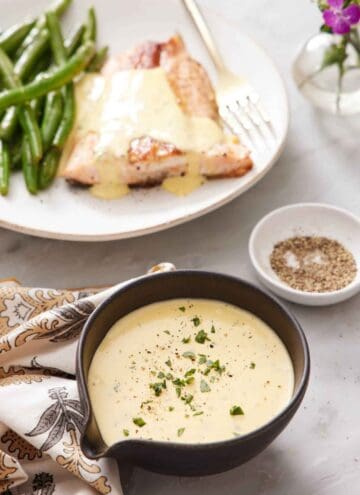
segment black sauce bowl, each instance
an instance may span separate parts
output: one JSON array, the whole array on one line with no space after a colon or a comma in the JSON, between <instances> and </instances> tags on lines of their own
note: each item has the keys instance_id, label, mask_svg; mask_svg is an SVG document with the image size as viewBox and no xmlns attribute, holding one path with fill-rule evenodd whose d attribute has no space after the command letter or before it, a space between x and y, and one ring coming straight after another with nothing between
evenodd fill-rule
<instances>
[{"instance_id":1,"label":"black sauce bowl","mask_svg":"<svg viewBox=\"0 0 360 495\"><path fill-rule=\"evenodd\" d=\"M146 276L131 282L113 294L98 307L88 320L81 335L77 356L77 376L80 398L84 408L86 424L81 439L82 451L91 459L110 457L116 459L120 465L140 466L155 472L185 476L198 476L212 474L229 470L247 461L262 451L283 430L295 413L303 398L309 380L310 361L307 343L300 325L292 315L280 302L256 287L235 277L210 272L185 270ZM279 414L261 427L243 436L218 442L195 444L189 444L144 440L124 439L109 447L104 443L96 423L89 398L87 383L88 372L94 353L110 328L116 321L132 311L148 304L176 298L198 298L213 299L229 303L251 312L268 324L278 335L286 347L292 360L295 374L295 386L291 401Z\"/></svg>"}]
</instances>

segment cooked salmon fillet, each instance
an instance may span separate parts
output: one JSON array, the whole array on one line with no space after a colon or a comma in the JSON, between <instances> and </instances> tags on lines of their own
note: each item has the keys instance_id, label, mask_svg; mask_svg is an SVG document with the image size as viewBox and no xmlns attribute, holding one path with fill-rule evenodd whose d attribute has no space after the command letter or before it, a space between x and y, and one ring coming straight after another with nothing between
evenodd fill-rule
<instances>
[{"instance_id":1,"label":"cooked salmon fillet","mask_svg":"<svg viewBox=\"0 0 360 495\"><path fill-rule=\"evenodd\" d=\"M204 68L196 61L190 57L180 36L176 35L164 43L144 42L131 51L109 59L102 70L102 76L106 79L114 77L119 71L134 69L152 69L160 67L165 71L167 80L182 111L187 115L195 117L204 117L219 122L218 111L214 89ZM126 157L113 157L114 165L121 168L121 181L131 186L143 186L160 184L167 177L184 175L189 171L188 154L178 149L171 143L158 141L149 136L141 136L131 140ZM239 177L247 173L253 166L249 151L240 144L227 141L224 135L224 141L203 152L197 152L196 157L199 167L199 173L209 178ZM62 174L66 179L91 186L100 182L100 174L94 151L100 138L97 132L89 132L84 136L72 138L71 148Z\"/></svg>"}]
</instances>

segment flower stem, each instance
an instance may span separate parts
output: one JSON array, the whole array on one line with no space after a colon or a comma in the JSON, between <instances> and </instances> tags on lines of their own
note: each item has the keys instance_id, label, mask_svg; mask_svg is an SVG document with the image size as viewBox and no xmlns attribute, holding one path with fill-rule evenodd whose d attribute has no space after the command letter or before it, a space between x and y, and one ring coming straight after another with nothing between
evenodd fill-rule
<instances>
[{"instance_id":1,"label":"flower stem","mask_svg":"<svg viewBox=\"0 0 360 495\"><path fill-rule=\"evenodd\" d=\"M344 69L343 64L339 64L339 73L337 85L336 98L336 112L338 115L341 113L340 104L341 106L342 86L344 73Z\"/></svg>"}]
</instances>

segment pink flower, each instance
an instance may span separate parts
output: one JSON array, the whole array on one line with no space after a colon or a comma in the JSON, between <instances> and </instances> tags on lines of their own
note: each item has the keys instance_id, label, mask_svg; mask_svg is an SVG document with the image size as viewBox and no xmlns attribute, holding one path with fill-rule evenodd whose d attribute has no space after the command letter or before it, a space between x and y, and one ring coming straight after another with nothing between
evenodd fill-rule
<instances>
[{"instance_id":1,"label":"pink flower","mask_svg":"<svg viewBox=\"0 0 360 495\"><path fill-rule=\"evenodd\" d=\"M328 0L329 9L325 10L323 13L323 18L326 25L331 28L334 33L342 35L348 33L353 25L355 25L359 22L360 18L360 6L355 4L351 4L344 8L343 6L344 2L343 0Z\"/></svg>"}]
</instances>

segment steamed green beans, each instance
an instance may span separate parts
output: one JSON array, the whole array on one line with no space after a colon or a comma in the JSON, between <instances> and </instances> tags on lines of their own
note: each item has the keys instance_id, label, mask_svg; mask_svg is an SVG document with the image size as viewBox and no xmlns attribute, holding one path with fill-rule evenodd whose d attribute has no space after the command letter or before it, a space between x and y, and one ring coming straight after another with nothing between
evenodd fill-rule
<instances>
[{"instance_id":1,"label":"steamed green beans","mask_svg":"<svg viewBox=\"0 0 360 495\"><path fill-rule=\"evenodd\" d=\"M38 162L42 156L42 144L39 127L38 126L32 110L28 104L17 108L17 113L22 127L24 131L28 136L29 144L32 154L34 162ZM20 81L14 71L10 60L3 50L0 49L0 70L2 77L2 79L6 87L10 88L15 91L21 87Z\"/></svg>"},{"instance_id":2,"label":"steamed green beans","mask_svg":"<svg viewBox=\"0 0 360 495\"><path fill-rule=\"evenodd\" d=\"M93 42L85 42L77 51L64 66L59 68L52 73L47 74L40 80L32 82L24 86L0 93L0 110L15 105L21 104L45 95L49 92L60 88L70 82L85 69L95 52L95 46Z\"/></svg>"},{"instance_id":3,"label":"steamed green beans","mask_svg":"<svg viewBox=\"0 0 360 495\"><path fill-rule=\"evenodd\" d=\"M0 140L0 194L4 196L8 194L10 175L10 157L8 145L2 140Z\"/></svg>"},{"instance_id":4,"label":"steamed green beans","mask_svg":"<svg viewBox=\"0 0 360 495\"><path fill-rule=\"evenodd\" d=\"M44 149L46 150L50 147L60 123L63 115L63 98L60 92L52 92L47 95L45 106L44 115L42 121L41 128L41 132Z\"/></svg>"},{"instance_id":5,"label":"steamed green beans","mask_svg":"<svg viewBox=\"0 0 360 495\"><path fill-rule=\"evenodd\" d=\"M26 186L28 190L31 194L36 194L38 190L38 168L36 164L34 167L30 145L27 135L24 135L22 145L22 168Z\"/></svg>"},{"instance_id":6,"label":"steamed green beans","mask_svg":"<svg viewBox=\"0 0 360 495\"><path fill-rule=\"evenodd\" d=\"M19 46L23 41L33 27L36 21L29 21L11 27L0 35L0 47L8 54L12 54Z\"/></svg>"},{"instance_id":7,"label":"steamed green beans","mask_svg":"<svg viewBox=\"0 0 360 495\"><path fill-rule=\"evenodd\" d=\"M94 8L89 9L86 23L79 26L65 42L63 38L59 17L70 4L72 0L57 0L50 10L34 20L17 25L0 34L0 194L5 196L8 192L11 172L21 167L28 192L34 194L48 187L55 178L63 149L74 124L76 108L74 79L85 70L94 71L100 70L107 56L107 46L97 52L95 46L97 31L96 15Z\"/></svg>"},{"instance_id":8,"label":"steamed green beans","mask_svg":"<svg viewBox=\"0 0 360 495\"><path fill-rule=\"evenodd\" d=\"M22 43L19 47L15 54L15 60L19 58L22 54L25 49L31 44L32 44L34 40L38 35L46 26L46 19L45 15L41 15L37 20L35 24ZM73 0L57 0L50 9L52 11L58 16L61 16L66 10L69 6Z\"/></svg>"}]
</instances>

